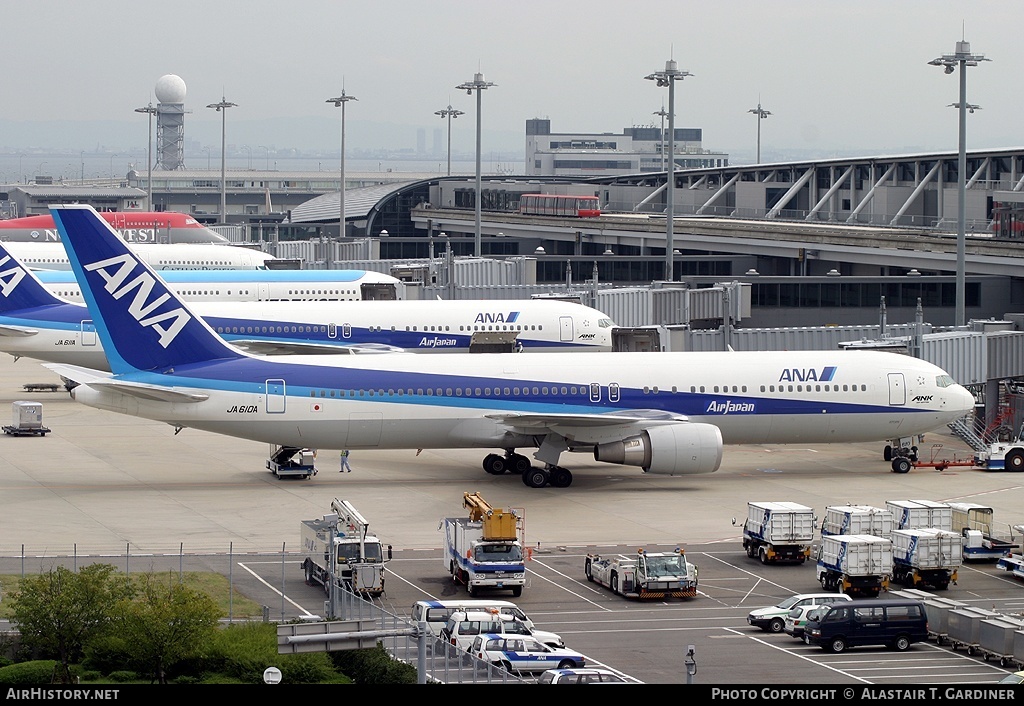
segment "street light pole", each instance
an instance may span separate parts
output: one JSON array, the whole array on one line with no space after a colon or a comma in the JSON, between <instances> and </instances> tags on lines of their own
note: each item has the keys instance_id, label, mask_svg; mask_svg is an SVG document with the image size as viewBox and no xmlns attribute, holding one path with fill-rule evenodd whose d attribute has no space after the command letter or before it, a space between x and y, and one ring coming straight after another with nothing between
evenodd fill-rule
<instances>
[{"instance_id":1,"label":"street light pole","mask_svg":"<svg viewBox=\"0 0 1024 706\"><path fill-rule=\"evenodd\" d=\"M220 206L220 215L221 223L227 223L226 212L226 124L226 110L231 107L237 107L237 104L229 102L222 96L222 101L205 106L222 113L222 139L221 162L221 183Z\"/></svg>"},{"instance_id":2,"label":"street light pole","mask_svg":"<svg viewBox=\"0 0 1024 706\"><path fill-rule=\"evenodd\" d=\"M497 84L485 81L483 73L475 73L473 81L460 84L455 88L466 91L468 95L472 95L473 91L476 90L476 155L475 172L476 176L475 213L475 231L474 250L477 257L482 256L481 213L482 179L481 174L481 102L482 91Z\"/></svg>"},{"instance_id":3,"label":"street light pole","mask_svg":"<svg viewBox=\"0 0 1024 706\"><path fill-rule=\"evenodd\" d=\"M341 107L341 140L340 173L339 212L339 240L345 236L346 217L345 198L345 192L346 188L345 179L345 152L346 148L345 139L345 129L346 103L353 100L358 100L356 97L346 94L344 87L340 96L328 99L324 102L332 103L337 107Z\"/></svg>"},{"instance_id":4,"label":"street light pole","mask_svg":"<svg viewBox=\"0 0 1024 706\"><path fill-rule=\"evenodd\" d=\"M262 148L265 150L266 160L266 170L269 171L269 149L267 146L259 145L258 147Z\"/></svg>"},{"instance_id":5,"label":"street light pole","mask_svg":"<svg viewBox=\"0 0 1024 706\"><path fill-rule=\"evenodd\" d=\"M976 66L982 61L989 61L984 55L971 53L969 42L961 40L956 43L956 50L954 54L946 54L929 62L928 65L943 66L945 74L952 74L959 66L959 101L956 105L959 110L959 133L958 180L957 249L956 294L955 325L959 327L966 325L966 216L966 114L969 107L966 98L966 66Z\"/></svg>"},{"instance_id":6,"label":"street light pole","mask_svg":"<svg viewBox=\"0 0 1024 706\"><path fill-rule=\"evenodd\" d=\"M665 135L665 117L669 114L665 109L663 105L660 111L654 111L653 115L661 116L661 134L660 132L661 142L662 169L666 171Z\"/></svg>"},{"instance_id":7,"label":"street light pole","mask_svg":"<svg viewBox=\"0 0 1024 706\"><path fill-rule=\"evenodd\" d=\"M135 112L148 114L149 130L148 147L147 158L148 162L147 181L147 208L152 209L152 148L153 144L152 129L152 124L153 116L158 110L150 103L146 106L135 109Z\"/></svg>"},{"instance_id":8,"label":"street light pole","mask_svg":"<svg viewBox=\"0 0 1024 706\"><path fill-rule=\"evenodd\" d=\"M755 114L757 117L757 140L756 163L760 165L761 139L761 129L760 122L772 114L768 111L763 109L759 101L757 108L746 111Z\"/></svg>"},{"instance_id":9,"label":"street light pole","mask_svg":"<svg viewBox=\"0 0 1024 706\"><path fill-rule=\"evenodd\" d=\"M119 155L116 153L110 155L110 176L112 182L114 180L113 163L113 159Z\"/></svg>"},{"instance_id":10,"label":"street light pole","mask_svg":"<svg viewBox=\"0 0 1024 706\"><path fill-rule=\"evenodd\" d=\"M692 75L690 72L678 70L676 60L668 60L664 71L657 72L647 75L644 79L656 81L656 85L660 87L668 87L669 99L668 115L669 123L669 144L668 148L669 168L667 174L667 189L666 196L667 200L666 221L666 252L665 279L671 282L674 278L674 261L673 252L674 216L675 157L674 153L675 123L675 114L674 103L675 97L674 86L675 82Z\"/></svg>"},{"instance_id":11,"label":"street light pole","mask_svg":"<svg viewBox=\"0 0 1024 706\"><path fill-rule=\"evenodd\" d=\"M446 108L439 111L435 111L435 114L443 118L447 118L447 175L451 177L451 122L452 118L457 118L465 112L455 109L449 104Z\"/></svg>"}]
</instances>

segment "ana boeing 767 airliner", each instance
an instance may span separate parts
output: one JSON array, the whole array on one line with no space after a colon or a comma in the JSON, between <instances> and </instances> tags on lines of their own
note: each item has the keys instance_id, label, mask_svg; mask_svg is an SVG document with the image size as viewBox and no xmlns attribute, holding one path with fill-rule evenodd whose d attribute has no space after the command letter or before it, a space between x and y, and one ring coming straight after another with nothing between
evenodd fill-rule
<instances>
[{"instance_id":1,"label":"ana boeing 767 airliner","mask_svg":"<svg viewBox=\"0 0 1024 706\"><path fill-rule=\"evenodd\" d=\"M326 354L400 351L442 353L470 351L472 346L487 348L480 339L501 338L507 351L514 343L525 352L545 351L578 352L610 350L613 322L601 312L574 302L530 299L521 301L445 300L328 302L324 301L196 302L189 305L223 338L254 354ZM8 253L0 241L0 351L16 356L107 370L107 359L86 306L62 300L46 290L35 274Z\"/></svg>"},{"instance_id":2,"label":"ana boeing 767 airliner","mask_svg":"<svg viewBox=\"0 0 1024 706\"><path fill-rule=\"evenodd\" d=\"M812 351L703 353L613 352L581 357L553 354L318 356L268 358L251 355L224 341L144 264L88 205L67 205L52 208L113 373L53 364L45 366L80 384L72 392L76 400L94 407L231 436L294 447L366 449L469 448L494 449L482 463L487 472L521 471L526 486L570 486L572 473L558 464L564 451L589 451L597 461L637 466L650 473L676 475L714 472L721 464L724 444L776 444L881 441L919 435L959 418L973 408L974 396L937 366L908 356L874 351ZM519 448L534 448L535 467Z\"/></svg>"}]
</instances>

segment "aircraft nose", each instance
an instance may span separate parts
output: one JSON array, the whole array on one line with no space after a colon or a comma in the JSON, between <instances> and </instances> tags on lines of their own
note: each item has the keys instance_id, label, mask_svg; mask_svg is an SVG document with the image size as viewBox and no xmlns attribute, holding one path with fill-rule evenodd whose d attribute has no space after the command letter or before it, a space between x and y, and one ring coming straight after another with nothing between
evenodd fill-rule
<instances>
[{"instance_id":1,"label":"aircraft nose","mask_svg":"<svg viewBox=\"0 0 1024 706\"><path fill-rule=\"evenodd\" d=\"M971 412L974 408L976 403L975 396L968 389L961 385L957 385L958 393L954 401L960 411L964 414Z\"/></svg>"}]
</instances>

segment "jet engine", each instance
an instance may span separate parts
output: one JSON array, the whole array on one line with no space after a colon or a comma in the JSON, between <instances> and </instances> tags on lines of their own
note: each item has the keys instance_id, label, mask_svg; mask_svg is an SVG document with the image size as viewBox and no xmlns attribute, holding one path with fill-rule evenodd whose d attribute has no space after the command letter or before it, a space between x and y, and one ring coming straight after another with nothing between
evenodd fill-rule
<instances>
[{"instance_id":1,"label":"jet engine","mask_svg":"<svg viewBox=\"0 0 1024 706\"><path fill-rule=\"evenodd\" d=\"M718 469L722 460L723 444L720 429L713 425L701 423L682 423L654 426L643 430L640 434L615 442L600 444L594 447L594 458L599 461L640 467L646 472L669 475L710 473Z\"/></svg>"}]
</instances>

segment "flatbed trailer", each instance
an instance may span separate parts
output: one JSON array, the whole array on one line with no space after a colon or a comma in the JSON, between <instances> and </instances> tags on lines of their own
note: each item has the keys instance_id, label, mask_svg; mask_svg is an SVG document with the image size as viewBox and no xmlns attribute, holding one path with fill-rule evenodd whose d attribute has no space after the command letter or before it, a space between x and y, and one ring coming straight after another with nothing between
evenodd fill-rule
<instances>
[{"instance_id":1,"label":"flatbed trailer","mask_svg":"<svg viewBox=\"0 0 1024 706\"><path fill-rule=\"evenodd\" d=\"M999 558L996 563L996 567L1009 572L1016 578L1024 580L1024 556L1017 554Z\"/></svg>"},{"instance_id":2,"label":"flatbed trailer","mask_svg":"<svg viewBox=\"0 0 1024 706\"><path fill-rule=\"evenodd\" d=\"M51 431L49 428L41 426L37 427L19 427L8 425L2 427L5 434L13 436L43 436Z\"/></svg>"}]
</instances>

